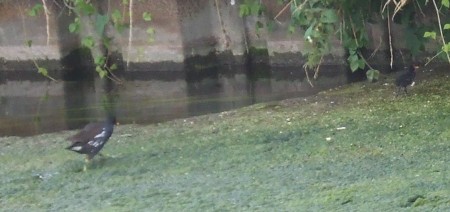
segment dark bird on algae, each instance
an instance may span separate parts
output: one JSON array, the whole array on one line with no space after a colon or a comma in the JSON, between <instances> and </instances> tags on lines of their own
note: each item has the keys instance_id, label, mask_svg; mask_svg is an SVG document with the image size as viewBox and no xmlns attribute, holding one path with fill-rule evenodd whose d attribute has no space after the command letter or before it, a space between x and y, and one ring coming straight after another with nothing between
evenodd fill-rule
<instances>
[{"instance_id":1,"label":"dark bird on algae","mask_svg":"<svg viewBox=\"0 0 450 212\"><path fill-rule=\"evenodd\" d=\"M415 77L416 77L416 69L420 67L416 64L412 64L407 71L396 78L395 83L395 84L397 87L396 95L398 96L400 91L403 90L407 95L407 87L411 85L413 85Z\"/></svg>"},{"instance_id":2,"label":"dark bird on algae","mask_svg":"<svg viewBox=\"0 0 450 212\"><path fill-rule=\"evenodd\" d=\"M73 143L68 147L66 149L74 151L81 154L86 154L85 164L83 170L85 172L87 168L86 166L91 160L103 147L109 139L112 134L114 129L114 125L117 124L115 116L109 116L104 122L90 123L87 125L79 132L73 136L67 139Z\"/></svg>"}]
</instances>

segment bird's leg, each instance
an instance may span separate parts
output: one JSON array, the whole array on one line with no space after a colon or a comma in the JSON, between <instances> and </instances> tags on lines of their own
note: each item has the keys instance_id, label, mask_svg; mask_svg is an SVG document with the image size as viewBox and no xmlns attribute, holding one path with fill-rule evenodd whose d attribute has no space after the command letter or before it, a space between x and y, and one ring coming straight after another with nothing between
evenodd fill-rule
<instances>
[{"instance_id":1,"label":"bird's leg","mask_svg":"<svg viewBox=\"0 0 450 212\"><path fill-rule=\"evenodd\" d=\"M87 167L90 163L91 159L90 159L89 155L86 155L85 162L83 169L84 173L85 172L87 171Z\"/></svg>"}]
</instances>

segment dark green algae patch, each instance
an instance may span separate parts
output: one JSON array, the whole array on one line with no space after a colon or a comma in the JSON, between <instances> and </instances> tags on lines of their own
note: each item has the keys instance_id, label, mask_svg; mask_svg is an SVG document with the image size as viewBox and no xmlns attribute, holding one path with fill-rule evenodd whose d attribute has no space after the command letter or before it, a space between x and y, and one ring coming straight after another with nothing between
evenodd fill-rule
<instances>
[{"instance_id":1,"label":"dark green algae patch","mask_svg":"<svg viewBox=\"0 0 450 212\"><path fill-rule=\"evenodd\" d=\"M423 78L410 90L410 94L395 98L393 94L392 75L376 83L357 83L320 93L316 96L255 105L237 110L146 126L131 125L119 126L102 152L109 155L105 157L97 156L87 172L81 172L84 162L82 156L63 149L69 144L64 139L75 132L64 132L23 138L13 137L0 138L0 204L3 211L291 211L450 211L450 93L449 72L422 73Z\"/></svg>"}]
</instances>

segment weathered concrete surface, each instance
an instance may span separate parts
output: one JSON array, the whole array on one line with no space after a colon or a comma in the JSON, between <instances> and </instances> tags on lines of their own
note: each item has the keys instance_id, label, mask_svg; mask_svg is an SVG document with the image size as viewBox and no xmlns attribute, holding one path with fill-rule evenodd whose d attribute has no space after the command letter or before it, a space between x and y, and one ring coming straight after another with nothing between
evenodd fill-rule
<instances>
[{"instance_id":1,"label":"weathered concrete surface","mask_svg":"<svg viewBox=\"0 0 450 212\"><path fill-rule=\"evenodd\" d=\"M57 27L49 28L48 34L46 28L46 19L44 15L36 17L31 17L26 14L26 11L30 9L33 1L3 1L0 5L0 11L2 15L0 17L0 57L7 61L17 60L46 59L60 59L61 55L59 51L58 44ZM48 24L50 26L56 26L56 18L50 18ZM32 46L30 49L26 44L28 40L32 40Z\"/></svg>"},{"instance_id":2,"label":"weathered concrete surface","mask_svg":"<svg viewBox=\"0 0 450 212\"><path fill-rule=\"evenodd\" d=\"M184 62L197 56L217 55L207 64L195 64L189 67L199 68L208 67L212 64L245 64L251 56L251 48L267 50L267 57L255 61L268 63L274 66L301 66L305 61L300 52L306 44L300 31L290 34L287 29L290 19L289 9L278 15L284 6L270 0L262 1L266 8L265 17L239 17L239 4L231 5L229 0L161 0L134 1L131 6L122 4L122 0L98 1L98 9L111 12L115 9L121 11L124 18L123 22L131 25L120 33L108 26L107 33L114 38L115 49L124 62L126 71L139 70L180 70L185 68ZM44 63L53 72L70 67L71 63L61 63L61 59L65 57L80 47L80 35L68 33L68 25L73 22L74 16L61 2L45 0L5 0L0 3L0 48L1 70L35 70L35 66L32 60L36 60L40 64ZM367 52L377 51L372 59L376 62L386 63L386 58L389 48L386 38L387 33L384 24L368 24L367 28L370 37L371 45ZM339 39L335 38L333 42L333 51L331 56L325 58L324 64L345 64L346 54ZM398 49L404 49L405 44L402 40L402 27L392 24L393 46ZM38 3L45 3L48 13L41 12L35 17L28 16L26 12ZM257 30L255 26L256 22L266 23L274 21L274 31L264 28ZM150 43L148 35L146 31L150 26L155 30L154 41ZM145 22L141 15L145 12L149 12L152 16L152 22ZM26 41L32 41L32 48L25 46ZM82 60L86 65L93 64L88 60ZM19 64L14 61L26 62Z\"/></svg>"}]
</instances>

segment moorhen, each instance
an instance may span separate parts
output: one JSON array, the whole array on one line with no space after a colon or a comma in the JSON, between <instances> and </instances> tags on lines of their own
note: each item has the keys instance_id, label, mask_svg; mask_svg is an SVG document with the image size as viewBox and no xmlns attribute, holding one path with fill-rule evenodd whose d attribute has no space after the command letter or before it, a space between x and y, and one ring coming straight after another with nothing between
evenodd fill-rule
<instances>
[{"instance_id":1,"label":"moorhen","mask_svg":"<svg viewBox=\"0 0 450 212\"><path fill-rule=\"evenodd\" d=\"M398 96L401 89L402 90L407 94L407 86L413 85L416 74L416 69L419 68L419 65L415 63L413 64L412 64L406 72L397 77L395 81L395 85L397 86L396 96Z\"/></svg>"},{"instance_id":2,"label":"moorhen","mask_svg":"<svg viewBox=\"0 0 450 212\"><path fill-rule=\"evenodd\" d=\"M90 123L84 127L81 131L67 139L73 143L68 147L66 149L74 151L81 154L86 154L85 164L83 170L86 171L87 165L90 161L103 147L109 139L113 132L114 127L117 123L116 122L116 118L113 116L108 116L108 118L103 122L94 123Z\"/></svg>"}]
</instances>

